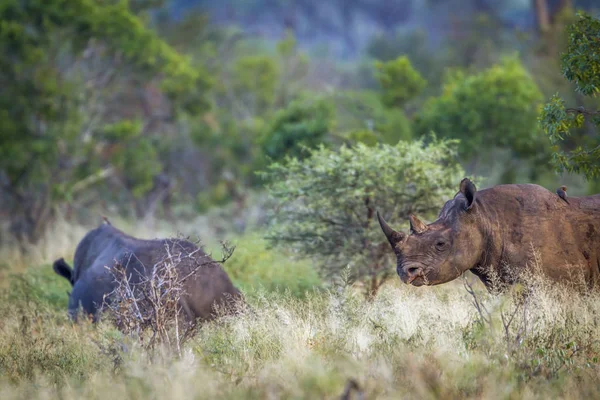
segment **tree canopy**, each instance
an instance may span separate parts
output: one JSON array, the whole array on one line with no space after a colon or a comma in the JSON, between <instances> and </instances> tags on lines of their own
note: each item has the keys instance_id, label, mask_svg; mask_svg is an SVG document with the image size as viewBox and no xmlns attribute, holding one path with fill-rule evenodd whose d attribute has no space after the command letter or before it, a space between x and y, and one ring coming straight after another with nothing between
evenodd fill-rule
<instances>
[{"instance_id":1,"label":"tree canopy","mask_svg":"<svg viewBox=\"0 0 600 400\"><path fill-rule=\"evenodd\" d=\"M110 173L119 173L135 193L146 192L152 185L152 180L161 167L155 151L157 142L147 135L159 122L176 119L179 112L198 114L210 108L204 94L211 82L208 76L173 49L129 9L127 2L98 1L94 0L32 1L6 0L0 6L0 116L3 122L0 131L0 168L3 188L12 196L15 214L23 214L18 232L33 238L52 212L57 196L68 197L74 188L86 187L84 183L100 179ZM158 90L152 99L145 99L137 109L131 105L127 111L114 112L118 102L154 88ZM146 102L159 100L161 95L169 102L161 116Z\"/></svg>"},{"instance_id":2,"label":"tree canopy","mask_svg":"<svg viewBox=\"0 0 600 400\"><path fill-rule=\"evenodd\" d=\"M547 134L554 147L553 161L557 170L583 174L589 179L600 177L600 147L598 133L600 126L600 110L589 110L582 106L567 108L564 100L556 93L545 106L539 120L541 126ZM563 76L575 85L575 90L583 96L590 97L596 97L600 92L600 20L585 14L579 14L576 22L567 28L568 43L566 51L561 57ZM562 142L569 136L574 129L582 127L586 122L594 127L595 135L586 139L587 145L580 145L573 148L561 148Z\"/></svg>"},{"instance_id":3,"label":"tree canopy","mask_svg":"<svg viewBox=\"0 0 600 400\"><path fill-rule=\"evenodd\" d=\"M449 75L440 96L429 99L424 105L417 119L418 129L423 135L432 131L444 137L461 139L460 153L464 158L484 157L496 147L510 148L517 156L526 157L539 152L543 137L538 129L535 122L542 96L535 82L517 58L507 58L501 63L476 74L468 75L460 71Z\"/></svg>"},{"instance_id":4,"label":"tree canopy","mask_svg":"<svg viewBox=\"0 0 600 400\"><path fill-rule=\"evenodd\" d=\"M425 79L412 66L407 56L401 56L394 60L383 62L376 62L375 66L377 71L376 76L382 88L382 101L385 106L390 107L395 107L401 109L411 100L415 98L423 89L427 83Z\"/></svg>"}]
</instances>

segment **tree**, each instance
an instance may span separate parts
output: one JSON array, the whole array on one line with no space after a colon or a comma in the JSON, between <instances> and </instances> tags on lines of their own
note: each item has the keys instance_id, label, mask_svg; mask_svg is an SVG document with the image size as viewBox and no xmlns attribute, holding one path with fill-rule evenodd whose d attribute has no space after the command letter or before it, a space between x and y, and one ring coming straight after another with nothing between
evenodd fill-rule
<instances>
[{"instance_id":1,"label":"tree","mask_svg":"<svg viewBox=\"0 0 600 400\"><path fill-rule=\"evenodd\" d=\"M338 91L335 96L337 122L336 126L337 134L350 144L359 142L374 146L378 143L395 145L399 140L412 140L412 122L401 109L384 107L381 100L381 93L374 91Z\"/></svg>"},{"instance_id":2,"label":"tree","mask_svg":"<svg viewBox=\"0 0 600 400\"><path fill-rule=\"evenodd\" d=\"M422 134L426 134L432 131L443 137L460 139L462 144L460 149L461 157L466 161L471 160L474 166L497 148L509 149L515 157L525 159L535 159L545 154L544 138L537 126L536 121L542 96L536 84L517 58L507 58L500 64L473 75L466 75L460 71L449 75L441 96L430 99L426 102L416 120L416 130Z\"/></svg>"},{"instance_id":3,"label":"tree","mask_svg":"<svg viewBox=\"0 0 600 400\"><path fill-rule=\"evenodd\" d=\"M264 55L254 55L239 58L235 63L233 75L234 76L232 88L233 92L237 94L239 103L243 104L249 109L250 115L258 115L264 112L274 105L277 93L277 86L279 79L279 69L276 60L272 57Z\"/></svg>"},{"instance_id":4,"label":"tree","mask_svg":"<svg viewBox=\"0 0 600 400\"><path fill-rule=\"evenodd\" d=\"M412 66L407 56L401 56L394 60L385 62L376 62L377 77L382 89L382 101L384 105L390 108L394 108L403 109L406 104L420 94L427 83L419 73Z\"/></svg>"},{"instance_id":5,"label":"tree","mask_svg":"<svg viewBox=\"0 0 600 400\"><path fill-rule=\"evenodd\" d=\"M540 33L545 34L549 32L556 21L558 15L566 9L571 9L573 1L571 0L562 0L552 2L548 0L532 0L532 8L534 11L537 28ZM553 8L551 3L556 3Z\"/></svg>"},{"instance_id":6,"label":"tree","mask_svg":"<svg viewBox=\"0 0 600 400\"><path fill-rule=\"evenodd\" d=\"M381 143L395 144L400 140L410 140L412 136L411 120L406 114L407 104L419 95L428 82L414 69L407 56L402 56L391 61L375 61L375 76L379 83L380 88L379 92L367 91L351 91L339 92L336 97L338 110L341 116L341 128L348 132L341 135L348 141L364 143L370 145Z\"/></svg>"},{"instance_id":7,"label":"tree","mask_svg":"<svg viewBox=\"0 0 600 400\"><path fill-rule=\"evenodd\" d=\"M316 260L323 274L330 279L338 278L348 266L352 278L364 282L366 295L374 295L385 281L394 274L393 262L388 244L377 223L376 210L399 225L406 222L412 213L433 217L445 200L455 194L458 183L464 172L456 160L457 141L433 139L428 145L424 141L400 142L395 145L381 145L370 147L360 143L351 147L343 146L338 150L331 150L322 146L311 151L309 156L303 160L287 157L284 161L270 165L261 175L268 181L267 189L274 203L272 221L267 238L272 244L294 248L302 256Z\"/></svg>"},{"instance_id":8,"label":"tree","mask_svg":"<svg viewBox=\"0 0 600 400\"><path fill-rule=\"evenodd\" d=\"M326 136L332 128L333 122L333 108L330 103L323 99L311 100L305 99L294 101L287 107L277 112L261 140L261 146L265 155L274 160L282 160L287 156L301 158L307 155L305 148L314 148L326 141Z\"/></svg>"},{"instance_id":9,"label":"tree","mask_svg":"<svg viewBox=\"0 0 600 400\"><path fill-rule=\"evenodd\" d=\"M201 209L233 200L239 205L245 204L241 199L249 187L262 184L254 172L264 166L263 144L262 140L280 110L287 109L291 102L298 99L302 90L306 88L305 79L308 69L308 57L299 50L294 37L288 32L277 44L276 53L257 49L253 42L238 34L224 33L222 38L215 41L217 50L213 55L209 50L203 60L209 67L215 82L211 95L215 107L207 115L204 122L190 126L190 135L206 163L202 169L208 186L197 190L197 204ZM194 55L198 53L198 48L193 48Z\"/></svg>"},{"instance_id":10,"label":"tree","mask_svg":"<svg viewBox=\"0 0 600 400\"><path fill-rule=\"evenodd\" d=\"M583 174L586 178L591 179L600 177L600 147L598 140L597 130L600 126L600 110L589 110L583 107L566 108L565 101L556 93L549 103L545 105L539 119L540 124L554 146L553 162L557 170ZM586 97L596 97L600 92L600 20L585 14L579 14L576 22L567 28L568 43L566 52L561 56L563 76L570 82L574 83L576 91ZM586 122L594 126L597 135L588 139L589 145L578 146L572 149L562 150L559 145L566 137L570 136L573 129L582 127Z\"/></svg>"},{"instance_id":11,"label":"tree","mask_svg":"<svg viewBox=\"0 0 600 400\"><path fill-rule=\"evenodd\" d=\"M49 222L57 205L70 202L75 194L111 176L115 177L137 196L151 188L154 176L161 168L153 149L159 137L150 137L149 133L162 130L164 123L176 120L180 113L196 114L204 112L209 106L204 95L211 82L201 69L191 67L188 61L156 36L129 8L127 2L111 2L91 0L28 1L6 0L0 7L0 114L3 123L0 129L0 183L3 189L2 206L10 210L13 230L20 238L35 241Z\"/></svg>"}]
</instances>

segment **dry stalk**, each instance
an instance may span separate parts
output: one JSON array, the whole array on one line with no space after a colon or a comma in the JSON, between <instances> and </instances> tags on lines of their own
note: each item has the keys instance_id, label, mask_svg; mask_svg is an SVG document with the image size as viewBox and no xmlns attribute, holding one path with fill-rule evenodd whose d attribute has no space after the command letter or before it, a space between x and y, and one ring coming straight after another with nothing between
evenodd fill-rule
<instances>
[{"instance_id":1,"label":"dry stalk","mask_svg":"<svg viewBox=\"0 0 600 400\"><path fill-rule=\"evenodd\" d=\"M185 289L185 282L201 268L215 262L223 263L232 255L234 248L222 242L223 256L221 260L215 261L204 255L200 248L189 251L189 245L185 247L179 239L165 241L164 258L149 268L142 266L141 271L132 271L127 267L135 255L131 253L125 265L118 262L108 268L116 286L113 291L105 295L103 310L121 331L138 339L144 348L153 352L158 346L181 357L183 344L193 336L196 326L195 322L186 317L182 304L182 300L186 294Z\"/></svg>"}]
</instances>

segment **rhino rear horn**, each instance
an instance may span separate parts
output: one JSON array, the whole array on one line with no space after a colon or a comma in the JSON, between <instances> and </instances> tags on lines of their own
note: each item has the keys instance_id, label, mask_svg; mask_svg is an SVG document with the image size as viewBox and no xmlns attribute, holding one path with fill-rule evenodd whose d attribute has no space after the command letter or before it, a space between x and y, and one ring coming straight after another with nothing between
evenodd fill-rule
<instances>
[{"instance_id":1,"label":"rhino rear horn","mask_svg":"<svg viewBox=\"0 0 600 400\"><path fill-rule=\"evenodd\" d=\"M393 249L397 244L403 241L406 235L402 232L396 231L390 227L377 210L377 216L380 226Z\"/></svg>"},{"instance_id":2,"label":"rhino rear horn","mask_svg":"<svg viewBox=\"0 0 600 400\"><path fill-rule=\"evenodd\" d=\"M411 232L414 233L419 234L424 232L427 231L428 227L419 219L414 215L411 214L409 217L410 227Z\"/></svg>"}]
</instances>

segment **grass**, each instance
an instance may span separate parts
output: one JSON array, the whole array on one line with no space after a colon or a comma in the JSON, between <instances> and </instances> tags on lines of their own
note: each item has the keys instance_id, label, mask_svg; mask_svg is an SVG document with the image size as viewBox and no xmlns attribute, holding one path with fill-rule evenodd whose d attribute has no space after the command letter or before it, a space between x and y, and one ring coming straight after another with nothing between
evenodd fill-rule
<instances>
[{"instance_id":1,"label":"grass","mask_svg":"<svg viewBox=\"0 0 600 400\"><path fill-rule=\"evenodd\" d=\"M261 288L269 292L280 291L286 291L297 297L302 297L308 292L322 288L322 283L317 273L308 260L296 260L289 254L279 251L268 251L266 242L259 233L251 233L232 241L237 246L231 258L224 263L224 267L236 286L242 290L248 292ZM215 249L214 254L219 254Z\"/></svg>"},{"instance_id":2,"label":"grass","mask_svg":"<svg viewBox=\"0 0 600 400\"><path fill-rule=\"evenodd\" d=\"M157 398L190 399L236 398L339 398L350 379L356 381L366 398L597 398L600 385L598 326L600 322L600 294L581 293L540 280L529 293L517 287L502 295L492 295L475 283L473 298L459 281L432 288L414 288L394 281L384 286L374 301L366 301L355 287L324 288L307 262L290 261L288 255L268 250L257 234L238 239L236 253L225 265L236 282L245 290L253 311L240 316L228 317L203 325L178 358L165 352L151 355L133 337L127 337L105 322L95 326L85 323L74 325L66 318L67 282L54 274L47 260L39 267L9 271L0 299L0 399ZM480 313L473 305L474 298L484 307ZM309 290L315 284L320 290Z\"/></svg>"}]
</instances>

